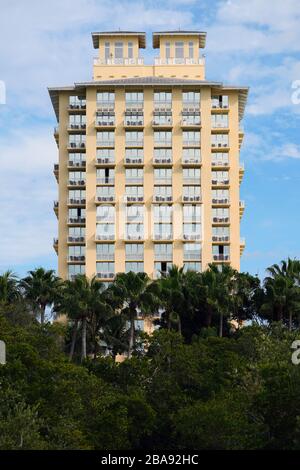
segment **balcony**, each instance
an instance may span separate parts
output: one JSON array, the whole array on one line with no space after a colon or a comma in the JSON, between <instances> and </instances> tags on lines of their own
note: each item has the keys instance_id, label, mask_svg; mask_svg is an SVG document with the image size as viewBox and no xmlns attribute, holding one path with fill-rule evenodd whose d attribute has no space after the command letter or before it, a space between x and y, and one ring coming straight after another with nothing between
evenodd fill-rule
<instances>
[{"instance_id":1,"label":"balcony","mask_svg":"<svg viewBox=\"0 0 300 470\"><path fill-rule=\"evenodd\" d=\"M156 116L154 116L154 118L152 121L152 127L155 128L171 128L173 125L173 121L172 116L164 116L163 120L162 118L161 120L161 114L160 117Z\"/></svg>"},{"instance_id":2,"label":"balcony","mask_svg":"<svg viewBox=\"0 0 300 470\"><path fill-rule=\"evenodd\" d=\"M172 108L172 101L154 101L154 113L157 112L170 112Z\"/></svg>"},{"instance_id":3,"label":"balcony","mask_svg":"<svg viewBox=\"0 0 300 470\"><path fill-rule=\"evenodd\" d=\"M79 150L77 149L81 150L86 148L86 143L81 141L82 142L69 142L68 147L69 150Z\"/></svg>"},{"instance_id":4,"label":"balcony","mask_svg":"<svg viewBox=\"0 0 300 470\"><path fill-rule=\"evenodd\" d=\"M202 201L201 195L183 195L182 198L182 202L184 203L189 202L198 203Z\"/></svg>"},{"instance_id":5,"label":"balcony","mask_svg":"<svg viewBox=\"0 0 300 470\"><path fill-rule=\"evenodd\" d=\"M230 202L228 197L216 197L212 198L212 205L229 205Z\"/></svg>"},{"instance_id":6,"label":"balcony","mask_svg":"<svg viewBox=\"0 0 300 470\"><path fill-rule=\"evenodd\" d=\"M186 241L199 241L201 240L201 236L202 235L193 233L191 234L183 234L183 240Z\"/></svg>"},{"instance_id":7,"label":"balcony","mask_svg":"<svg viewBox=\"0 0 300 470\"><path fill-rule=\"evenodd\" d=\"M57 182L59 182L59 164L54 164L54 167L53 172L55 176Z\"/></svg>"},{"instance_id":8,"label":"balcony","mask_svg":"<svg viewBox=\"0 0 300 470\"><path fill-rule=\"evenodd\" d=\"M85 256L83 255L72 255L68 256L68 262L75 263L73 262L80 263L84 263L85 261Z\"/></svg>"},{"instance_id":9,"label":"balcony","mask_svg":"<svg viewBox=\"0 0 300 470\"><path fill-rule=\"evenodd\" d=\"M58 217L59 203L56 199L53 204L53 209L57 217Z\"/></svg>"},{"instance_id":10,"label":"balcony","mask_svg":"<svg viewBox=\"0 0 300 470\"><path fill-rule=\"evenodd\" d=\"M201 126L201 120L200 115L201 114L197 115L186 117L183 116L181 122L181 127L184 129L199 127Z\"/></svg>"},{"instance_id":11,"label":"balcony","mask_svg":"<svg viewBox=\"0 0 300 470\"><path fill-rule=\"evenodd\" d=\"M115 159L111 157L96 157L96 165L103 166L114 166L115 164Z\"/></svg>"},{"instance_id":12,"label":"balcony","mask_svg":"<svg viewBox=\"0 0 300 470\"><path fill-rule=\"evenodd\" d=\"M68 220L68 224L80 225L85 224L86 220L86 219L87 218L83 217L77 216L79 217L69 217Z\"/></svg>"},{"instance_id":13,"label":"balcony","mask_svg":"<svg viewBox=\"0 0 300 470\"><path fill-rule=\"evenodd\" d=\"M108 272L98 272L96 275L97 278L99 279L108 280L108 279L112 280L114 278L115 274L116 273Z\"/></svg>"},{"instance_id":14,"label":"balcony","mask_svg":"<svg viewBox=\"0 0 300 470\"><path fill-rule=\"evenodd\" d=\"M229 126L228 122L216 122L212 124L211 129L212 133L216 133L221 132L227 133L229 130Z\"/></svg>"},{"instance_id":15,"label":"balcony","mask_svg":"<svg viewBox=\"0 0 300 470\"><path fill-rule=\"evenodd\" d=\"M162 195L154 195L153 198L153 202L158 203L163 202L167 202L171 203L172 201L172 196Z\"/></svg>"},{"instance_id":16,"label":"balcony","mask_svg":"<svg viewBox=\"0 0 300 470\"><path fill-rule=\"evenodd\" d=\"M195 59L191 58L162 58L158 57L154 59L154 64L155 66L176 65L205 65L205 58L203 57Z\"/></svg>"},{"instance_id":17,"label":"balcony","mask_svg":"<svg viewBox=\"0 0 300 470\"><path fill-rule=\"evenodd\" d=\"M227 254L213 254L213 261L228 261L230 260L230 256Z\"/></svg>"},{"instance_id":18,"label":"balcony","mask_svg":"<svg viewBox=\"0 0 300 470\"><path fill-rule=\"evenodd\" d=\"M70 205L77 205L75 206L85 205L86 203L86 199L84 198L69 198L68 203Z\"/></svg>"},{"instance_id":19,"label":"balcony","mask_svg":"<svg viewBox=\"0 0 300 470\"><path fill-rule=\"evenodd\" d=\"M124 127L129 128L142 128L144 125L144 119L142 115L140 116L125 116L124 123Z\"/></svg>"},{"instance_id":20,"label":"balcony","mask_svg":"<svg viewBox=\"0 0 300 470\"><path fill-rule=\"evenodd\" d=\"M115 118L114 116L110 116L112 117L108 119L106 118L102 118L101 116L97 116L95 122L95 127L98 128L114 128L115 126Z\"/></svg>"},{"instance_id":21,"label":"balcony","mask_svg":"<svg viewBox=\"0 0 300 470\"><path fill-rule=\"evenodd\" d=\"M243 254L246 244L245 238L241 238L240 241L240 257Z\"/></svg>"},{"instance_id":22,"label":"balcony","mask_svg":"<svg viewBox=\"0 0 300 470\"><path fill-rule=\"evenodd\" d=\"M188 252L184 252L184 253L183 257L184 261L201 261L201 252L199 251L195 251L191 250Z\"/></svg>"},{"instance_id":23,"label":"balcony","mask_svg":"<svg viewBox=\"0 0 300 470\"><path fill-rule=\"evenodd\" d=\"M154 157L153 160L153 165L164 166L171 166L172 164L172 158L170 157Z\"/></svg>"},{"instance_id":24,"label":"balcony","mask_svg":"<svg viewBox=\"0 0 300 470\"><path fill-rule=\"evenodd\" d=\"M129 233L125 234L125 240L128 241L143 241L144 239L144 235L132 234L127 234Z\"/></svg>"},{"instance_id":25,"label":"balcony","mask_svg":"<svg viewBox=\"0 0 300 470\"><path fill-rule=\"evenodd\" d=\"M136 202L141 203L144 201L144 196L132 195L128 196L130 195L125 195L125 201L128 203L132 203Z\"/></svg>"},{"instance_id":26,"label":"balcony","mask_svg":"<svg viewBox=\"0 0 300 470\"><path fill-rule=\"evenodd\" d=\"M144 64L144 59L142 58L108 58L110 59L104 58L100 58L96 57L95 59L94 57L94 65L99 66L104 66L102 65L109 66L117 66L121 65L130 66L139 66Z\"/></svg>"},{"instance_id":27,"label":"balcony","mask_svg":"<svg viewBox=\"0 0 300 470\"><path fill-rule=\"evenodd\" d=\"M244 213L245 207L245 201L241 200L240 202L239 200L239 211L240 219L241 219Z\"/></svg>"},{"instance_id":28,"label":"balcony","mask_svg":"<svg viewBox=\"0 0 300 470\"><path fill-rule=\"evenodd\" d=\"M84 244L85 242L85 237L83 236L69 236L67 240L69 244L73 243L76 244L74 243Z\"/></svg>"},{"instance_id":29,"label":"balcony","mask_svg":"<svg viewBox=\"0 0 300 470\"><path fill-rule=\"evenodd\" d=\"M114 203L115 201L115 195L96 195L95 200L96 203L100 203L107 202Z\"/></svg>"},{"instance_id":30,"label":"balcony","mask_svg":"<svg viewBox=\"0 0 300 470\"><path fill-rule=\"evenodd\" d=\"M244 131L241 127L239 130L238 137L239 135L239 149L241 148L244 138Z\"/></svg>"},{"instance_id":31,"label":"balcony","mask_svg":"<svg viewBox=\"0 0 300 470\"><path fill-rule=\"evenodd\" d=\"M84 187L85 185L86 184L84 179L70 179L68 183L69 186L75 186Z\"/></svg>"},{"instance_id":32,"label":"balcony","mask_svg":"<svg viewBox=\"0 0 300 470\"><path fill-rule=\"evenodd\" d=\"M86 102L85 100L83 101L77 101L77 102L73 104L69 104L68 109L68 110L75 111L85 111L86 109Z\"/></svg>"},{"instance_id":33,"label":"balcony","mask_svg":"<svg viewBox=\"0 0 300 470\"><path fill-rule=\"evenodd\" d=\"M182 159L182 165L185 166L197 166L201 165L201 158L199 157L189 157L183 156Z\"/></svg>"},{"instance_id":34,"label":"balcony","mask_svg":"<svg viewBox=\"0 0 300 470\"><path fill-rule=\"evenodd\" d=\"M101 110L102 113L106 112L109 113L113 111L114 111L115 103L115 101L97 101L96 105L98 110Z\"/></svg>"},{"instance_id":35,"label":"balcony","mask_svg":"<svg viewBox=\"0 0 300 470\"><path fill-rule=\"evenodd\" d=\"M229 145L228 141L225 141L221 142L212 142L211 145L212 148L221 148L228 149Z\"/></svg>"},{"instance_id":36,"label":"balcony","mask_svg":"<svg viewBox=\"0 0 300 470\"><path fill-rule=\"evenodd\" d=\"M57 254L58 254L58 238L54 238L53 241L53 247Z\"/></svg>"},{"instance_id":37,"label":"balcony","mask_svg":"<svg viewBox=\"0 0 300 470\"><path fill-rule=\"evenodd\" d=\"M95 237L95 241L114 241L115 239L115 234L96 234Z\"/></svg>"},{"instance_id":38,"label":"balcony","mask_svg":"<svg viewBox=\"0 0 300 470\"><path fill-rule=\"evenodd\" d=\"M97 177L96 181L97 183L97 185L114 185L115 181L115 178L113 177Z\"/></svg>"},{"instance_id":39,"label":"balcony","mask_svg":"<svg viewBox=\"0 0 300 470\"><path fill-rule=\"evenodd\" d=\"M200 112L200 101L183 101L182 104L182 114L188 113L195 114L195 113L199 114Z\"/></svg>"},{"instance_id":40,"label":"balcony","mask_svg":"<svg viewBox=\"0 0 300 470\"><path fill-rule=\"evenodd\" d=\"M223 167L227 167L229 166L229 162L228 157L225 161L225 159L218 159L216 158L212 160L212 167L218 167L222 168Z\"/></svg>"},{"instance_id":41,"label":"balcony","mask_svg":"<svg viewBox=\"0 0 300 470\"><path fill-rule=\"evenodd\" d=\"M82 159L75 160L73 159L69 159L68 164L69 167L74 168L85 168L86 166L86 160Z\"/></svg>"},{"instance_id":42,"label":"balcony","mask_svg":"<svg viewBox=\"0 0 300 470\"><path fill-rule=\"evenodd\" d=\"M244 167L244 163L240 163L239 172L239 181L240 185L243 179L245 169Z\"/></svg>"},{"instance_id":43,"label":"balcony","mask_svg":"<svg viewBox=\"0 0 300 470\"><path fill-rule=\"evenodd\" d=\"M212 185L215 186L228 186L229 184L229 179L224 178L221 178L217 179L212 179Z\"/></svg>"},{"instance_id":44,"label":"balcony","mask_svg":"<svg viewBox=\"0 0 300 470\"><path fill-rule=\"evenodd\" d=\"M215 243L227 243L231 240L230 239L229 235L224 235L216 236L218 235L213 235L212 238L212 242Z\"/></svg>"},{"instance_id":45,"label":"balcony","mask_svg":"<svg viewBox=\"0 0 300 470\"><path fill-rule=\"evenodd\" d=\"M69 123L68 126L68 132L85 132L86 130L86 123L74 124Z\"/></svg>"},{"instance_id":46,"label":"balcony","mask_svg":"<svg viewBox=\"0 0 300 470\"><path fill-rule=\"evenodd\" d=\"M161 234L154 234L153 236L153 240L156 241L169 241L173 239L173 234L169 233L163 233Z\"/></svg>"},{"instance_id":47,"label":"balcony","mask_svg":"<svg viewBox=\"0 0 300 470\"><path fill-rule=\"evenodd\" d=\"M229 224L229 217L213 217L212 221L214 225L215 224Z\"/></svg>"},{"instance_id":48,"label":"balcony","mask_svg":"<svg viewBox=\"0 0 300 470\"><path fill-rule=\"evenodd\" d=\"M142 166L144 163L143 158L141 157L125 157L124 161L124 165L127 166L137 166L135 165Z\"/></svg>"}]
</instances>

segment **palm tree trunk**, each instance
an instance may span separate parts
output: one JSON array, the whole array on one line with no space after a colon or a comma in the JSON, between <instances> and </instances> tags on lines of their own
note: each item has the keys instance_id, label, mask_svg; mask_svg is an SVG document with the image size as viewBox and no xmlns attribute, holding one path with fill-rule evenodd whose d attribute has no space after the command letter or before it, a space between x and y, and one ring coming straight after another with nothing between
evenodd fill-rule
<instances>
[{"instance_id":1,"label":"palm tree trunk","mask_svg":"<svg viewBox=\"0 0 300 470\"><path fill-rule=\"evenodd\" d=\"M41 318L40 316L41 321L41 325L44 325L45 321L45 312L46 306L42 304L41 307Z\"/></svg>"},{"instance_id":2,"label":"palm tree trunk","mask_svg":"<svg viewBox=\"0 0 300 470\"><path fill-rule=\"evenodd\" d=\"M69 356L69 360L72 361L75 349L76 340L77 336L78 322L78 320L76 320L73 329L72 338L70 351Z\"/></svg>"},{"instance_id":3,"label":"palm tree trunk","mask_svg":"<svg viewBox=\"0 0 300 470\"><path fill-rule=\"evenodd\" d=\"M85 360L87 355L86 352L86 343L87 327L86 318L85 316L82 320L82 346L81 361Z\"/></svg>"},{"instance_id":4,"label":"palm tree trunk","mask_svg":"<svg viewBox=\"0 0 300 470\"><path fill-rule=\"evenodd\" d=\"M290 311L289 314L289 331L292 331L292 311Z\"/></svg>"},{"instance_id":5,"label":"palm tree trunk","mask_svg":"<svg viewBox=\"0 0 300 470\"><path fill-rule=\"evenodd\" d=\"M219 332L219 337L222 337L223 335L223 314L221 311L220 316Z\"/></svg>"},{"instance_id":6,"label":"palm tree trunk","mask_svg":"<svg viewBox=\"0 0 300 470\"><path fill-rule=\"evenodd\" d=\"M129 341L128 358L130 358L131 357L134 344L135 328L134 320L133 317L130 321L130 336Z\"/></svg>"},{"instance_id":7,"label":"palm tree trunk","mask_svg":"<svg viewBox=\"0 0 300 470\"><path fill-rule=\"evenodd\" d=\"M209 304L207 307L207 311L205 317L205 325L207 328L211 326L212 318L212 308Z\"/></svg>"}]
</instances>

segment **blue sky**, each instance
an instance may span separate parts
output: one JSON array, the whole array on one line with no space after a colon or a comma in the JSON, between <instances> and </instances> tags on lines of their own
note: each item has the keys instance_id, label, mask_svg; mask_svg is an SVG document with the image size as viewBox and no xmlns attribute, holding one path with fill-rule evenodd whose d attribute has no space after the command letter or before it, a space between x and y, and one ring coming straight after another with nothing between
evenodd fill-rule
<instances>
[{"instance_id":1,"label":"blue sky","mask_svg":"<svg viewBox=\"0 0 300 470\"><path fill-rule=\"evenodd\" d=\"M298 0L167 0L163 1L107 0L53 0L47 3L36 0L12 0L1 5L0 28L0 79L6 83L6 104L0 104L0 153L2 178L0 188L1 221L0 226L0 271L10 268L22 276L29 269L42 265L48 268L56 268L57 259L51 242L57 231L57 223L52 207L57 195L56 183L52 173L53 163L57 161L57 149L52 134L55 121L46 86L65 85L92 78L92 58L95 54L92 45L90 31L125 29L147 31L149 47L151 43L151 32L167 29L196 29L207 31L206 64L206 79L222 81L227 84L249 85L251 89L244 122L246 135L241 153L246 169L240 197L247 202L241 228L241 236L245 236L247 245L241 263L242 269L263 276L266 267L288 256L299 257L300 149L299 135L300 121L300 105L292 102L292 83L300 79L300 9ZM150 63L155 53L150 46L145 53L146 61Z\"/></svg>"}]
</instances>

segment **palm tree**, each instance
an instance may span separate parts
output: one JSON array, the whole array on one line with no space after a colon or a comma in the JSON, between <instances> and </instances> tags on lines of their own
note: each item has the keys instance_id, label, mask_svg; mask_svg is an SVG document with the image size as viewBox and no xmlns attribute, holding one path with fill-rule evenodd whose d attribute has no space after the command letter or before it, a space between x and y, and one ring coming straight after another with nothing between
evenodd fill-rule
<instances>
[{"instance_id":1,"label":"palm tree","mask_svg":"<svg viewBox=\"0 0 300 470\"><path fill-rule=\"evenodd\" d=\"M104 327L100 333L100 337L105 343L107 347L111 352L111 354L115 362L117 354L122 354L128 349L129 339L129 333L128 329L126 325L126 319L121 315L114 315L108 319Z\"/></svg>"},{"instance_id":2,"label":"palm tree","mask_svg":"<svg viewBox=\"0 0 300 470\"><path fill-rule=\"evenodd\" d=\"M35 311L39 310L41 324L43 325L45 321L45 315L46 307L52 305L58 295L58 291L62 281L55 275L54 270L46 270L40 267L34 270L30 271L28 276L21 280L20 285L26 299L31 305Z\"/></svg>"},{"instance_id":3,"label":"palm tree","mask_svg":"<svg viewBox=\"0 0 300 470\"><path fill-rule=\"evenodd\" d=\"M276 321L287 322L290 332L292 328L295 314L300 313L300 289L299 285L300 277L300 262L297 260L293 260L289 259L281 261L281 265L275 264L267 269L268 276L265 278L264 283L265 293L263 303L261 307L261 312L267 316L271 316L272 319Z\"/></svg>"},{"instance_id":4,"label":"palm tree","mask_svg":"<svg viewBox=\"0 0 300 470\"><path fill-rule=\"evenodd\" d=\"M16 275L11 271L9 270L0 275L0 301L6 303L11 303L17 301L21 299L21 294L20 290L19 281Z\"/></svg>"},{"instance_id":5,"label":"palm tree","mask_svg":"<svg viewBox=\"0 0 300 470\"><path fill-rule=\"evenodd\" d=\"M135 321L138 317L139 313L144 316L147 315L153 315L157 307L157 289L155 283L151 283L150 279L146 273L135 273L131 271L129 273L118 273L111 288L110 292L114 298L117 301L120 312L129 323L129 335L128 356L130 359L135 343Z\"/></svg>"}]
</instances>

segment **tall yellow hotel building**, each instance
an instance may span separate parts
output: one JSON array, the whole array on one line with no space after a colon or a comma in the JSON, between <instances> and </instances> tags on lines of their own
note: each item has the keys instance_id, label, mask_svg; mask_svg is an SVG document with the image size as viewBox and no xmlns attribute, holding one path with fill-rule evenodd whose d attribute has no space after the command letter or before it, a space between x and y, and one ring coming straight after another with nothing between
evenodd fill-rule
<instances>
[{"instance_id":1,"label":"tall yellow hotel building","mask_svg":"<svg viewBox=\"0 0 300 470\"><path fill-rule=\"evenodd\" d=\"M248 92L247 87L229 86L205 79L205 60L201 50L205 47L206 33L195 31L166 31L153 33L153 48L160 50L152 65L145 65L139 51L146 48L146 35L142 32L117 31L92 33L93 45L97 52L93 69L93 80L72 86L51 88L49 92L58 122L55 135L59 150L59 163L54 165L54 172L58 182L59 198L53 205L58 218L58 238L53 241L58 257L58 275L66 279L85 272L88 277L96 276L104 282L111 282L117 272L146 272L152 278L157 278L173 264L198 271L205 269L209 263L223 264L228 262L239 271L244 242L240 237L240 222L244 209L239 190L244 171L238 157L243 138L241 125Z\"/></svg>"}]
</instances>

